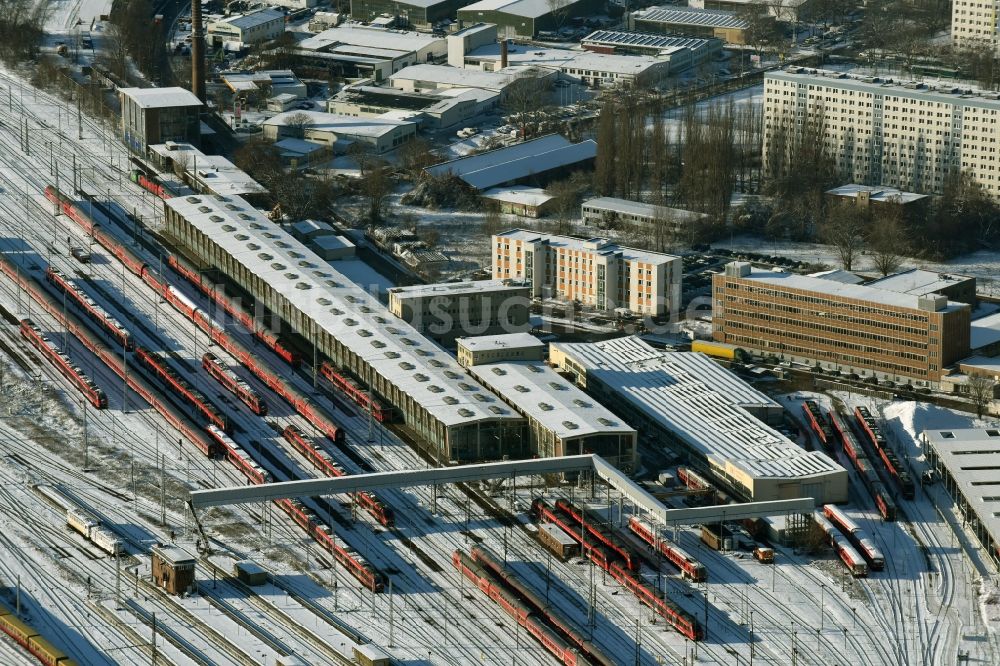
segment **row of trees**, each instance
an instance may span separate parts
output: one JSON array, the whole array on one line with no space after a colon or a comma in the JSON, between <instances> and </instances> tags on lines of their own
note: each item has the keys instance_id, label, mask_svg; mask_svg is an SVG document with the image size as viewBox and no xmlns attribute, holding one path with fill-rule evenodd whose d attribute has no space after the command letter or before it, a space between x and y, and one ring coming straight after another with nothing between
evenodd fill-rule
<instances>
[{"instance_id":1,"label":"row of trees","mask_svg":"<svg viewBox=\"0 0 1000 666\"><path fill-rule=\"evenodd\" d=\"M37 57L44 33L45 11L46 4L41 2L37 8L32 0L0 0L0 60L9 65L32 60Z\"/></svg>"},{"instance_id":2,"label":"row of trees","mask_svg":"<svg viewBox=\"0 0 1000 666\"><path fill-rule=\"evenodd\" d=\"M169 68L165 38L162 24L154 20L155 10L150 0L129 0L129 2L117 5L105 34L107 42L107 65L112 73L127 81L131 80L129 65L130 60L145 77L163 84L170 81L171 74Z\"/></svg>"}]
</instances>

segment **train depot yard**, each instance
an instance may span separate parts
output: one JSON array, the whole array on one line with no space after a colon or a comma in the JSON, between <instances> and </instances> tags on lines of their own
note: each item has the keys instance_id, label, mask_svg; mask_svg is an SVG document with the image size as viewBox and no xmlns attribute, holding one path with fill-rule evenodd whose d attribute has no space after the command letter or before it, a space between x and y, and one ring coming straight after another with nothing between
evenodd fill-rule
<instances>
[{"instance_id":1,"label":"train depot yard","mask_svg":"<svg viewBox=\"0 0 1000 666\"><path fill-rule=\"evenodd\" d=\"M795 391L777 382L751 383L703 354L658 351L636 337L605 343L558 342L563 380L548 386L574 395L581 414L598 402L627 423L639 453L617 469L571 435L584 420L561 402L518 383L506 396L490 390L454 358L277 223L239 197L169 192L137 170L109 128L82 115L78 132L54 130L46 119L69 112L59 98L34 90L0 105L0 611L0 663L5 664L690 664L899 665L1000 662L999 549L968 499L975 483L997 483L987 472L966 480L947 433L979 429L978 455L989 455L990 422L941 407L847 391ZM543 437L522 414L559 411L565 448L545 458ZM0 100L27 85L12 74L0 72ZM489 373L520 362L527 377L540 362L503 359ZM622 440L595 438L593 446L614 450ZM531 395L531 410L517 409L518 395ZM198 503L229 492L237 500Z\"/></svg>"}]
</instances>

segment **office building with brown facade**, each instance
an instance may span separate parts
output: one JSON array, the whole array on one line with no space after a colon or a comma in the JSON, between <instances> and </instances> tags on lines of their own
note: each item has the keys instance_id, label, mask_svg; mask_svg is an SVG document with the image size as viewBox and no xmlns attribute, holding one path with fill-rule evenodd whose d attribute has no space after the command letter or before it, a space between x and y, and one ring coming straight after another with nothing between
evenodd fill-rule
<instances>
[{"instance_id":1,"label":"office building with brown facade","mask_svg":"<svg viewBox=\"0 0 1000 666\"><path fill-rule=\"evenodd\" d=\"M970 307L937 293L913 294L795 274L757 269L745 262L733 262L713 278L713 339L788 361L888 381L924 386L937 385L949 366L970 353Z\"/></svg>"}]
</instances>

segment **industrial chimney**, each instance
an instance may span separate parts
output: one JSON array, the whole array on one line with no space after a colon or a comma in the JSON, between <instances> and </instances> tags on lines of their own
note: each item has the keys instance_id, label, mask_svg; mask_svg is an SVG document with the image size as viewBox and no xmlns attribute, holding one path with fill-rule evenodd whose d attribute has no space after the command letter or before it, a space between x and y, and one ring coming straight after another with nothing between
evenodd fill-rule
<instances>
[{"instance_id":1,"label":"industrial chimney","mask_svg":"<svg viewBox=\"0 0 1000 666\"><path fill-rule=\"evenodd\" d=\"M505 38L500 41L500 65L501 69L507 68L508 64L508 40Z\"/></svg>"},{"instance_id":2,"label":"industrial chimney","mask_svg":"<svg viewBox=\"0 0 1000 666\"><path fill-rule=\"evenodd\" d=\"M192 74L191 81L192 91L202 103L206 102L205 65L204 58L204 32L202 23L201 0L192 0L191 6L192 10L192 42L191 46L192 64Z\"/></svg>"}]
</instances>

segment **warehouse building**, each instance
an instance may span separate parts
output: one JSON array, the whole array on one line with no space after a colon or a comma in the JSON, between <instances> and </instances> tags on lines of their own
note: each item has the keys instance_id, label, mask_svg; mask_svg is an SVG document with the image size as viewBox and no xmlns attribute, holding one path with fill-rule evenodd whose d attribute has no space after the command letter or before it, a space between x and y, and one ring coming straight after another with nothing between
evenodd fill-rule
<instances>
[{"instance_id":1,"label":"warehouse building","mask_svg":"<svg viewBox=\"0 0 1000 666\"><path fill-rule=\"evenodd\" d=\"M724 272L713 276L713 339L785 360L897 383L913 382L919 386L936 386L949 365L970 354L970 307L940 294L913 295L871 286L850 284L820 278L752 268L748 262L730 262Z\"/></svg>"},{"instance_id":2,"label":"warehouse building","mask_svg":"<svg viewBox=\"0 0 1000 666\"><path fill-rule=\"evenodd\" d=\"M743 45L747 44L748 23L732 12L684 7L666 6L652 7L630 13L627 19L628 30L657 34L666 34L705 38L716 38L727 44Z\"/></svg>"},{"instance_id":3,"label":"warehouse building","mask_svg":"<svg viewBox=\"0 0 1000 666\"><path fill-rule=\"evenodd\" d=\"M529 327L530 290L528 286L501 280L482 280L476 281L396 287L389 289L389 310L396 316L406 321L423 334L443 345L451 346L459 336L479 336L526 331Z\"/></svg>"},{"instance_id":4,"label":"warehouse building","mask_svg":"<svg viewBox=\"0 0 1000 666\"><path fill-rule=\"evenodd\" d=\"M627 84L654 85L674 71L686 70L691 64L691 53L681 48L671 54L655 57L640 55L620 55L591 51L541 47L529 44L494 44L479 47L465 55L465 67L496 71L508 66L532 67L561 73L566 78L572 78L592 87L600 87Z\"/></svg>"},{"instance_id":5,"label":"warehouse building","mask_svg":"<svg viewBox=\"0 0 1000 666\"><path fill-rule=\"evenodd\" d=\"M162 88L118 88L121 111L122 139L131 152L145 156L148 145L174 141L200 145L200 114L203 104L192 92L180 87Z\"/></svg>"},{"instance_id":6,"label":"warehouse building","mask_svg":"<svg viewBox=\"0 0 1000 666\"><path fill-rule=\"evenodd\" d=\"M556 198L548 194L541 188L515 185L513 186L493 188L482 192L482 198L490 201L498 208L501 213L533 218L543 217L555 207Z\"/></svg>"},{"instance_id":7,"label":"warehouse building","mask_svg":"<svg viewBox=\"0 0 1000 666\"><path fill-rule=\"evenodd\" d=\"M819 503L847 501L848 495L848 472L821 452L802 449L766 423L781 423L782 407L701 353L658 351L634 336L595 343L551 343L549 362L562 371L573 373L578 384L606 404L610 404L652 443L666 447L687 459L688 464L706 473L725 490L746 501L767 501L811 496Z\"/></svg>"},{"instance_id":8,"label":"warehouse building","mask_svg":"<svg viewBox=\"0 0 1000 666\"><path fill-rule=\"evenodd\" d=\"M470 0L350 0L350 13L353 20L362 21L370 21L382 15L397 17L397 25L403 25L421 29L428 29L443 21L455 18L457 10Z\"/></svg>"},{"instance_id":9,"label":"warehouse building","mask_svg":"<svg viewBox=\"0 0 1000 666\"><path fill-rule=\"evenodd\" d=\"M702 213L611 197L599 197L582 202L581 211L584 223L602 228L617 228L624 225L633 226L651 231L655 225L662 225L668 234L683 234L688 232L693 225L710 220L712 216Z\"/></svg>"},{"instance_id":10,"label":"warehouse building","mask_svg":"<svg viewBox=\"0 0 1000 666\"><path fill-rule=\"evenodd\" d=\"M622 309L638 314L660 316L673 311L680 306L682 262L677 256L625 247L600 238L585 239L541 233L523 229L516 229L492 236L492 269L494 279L523 280L530 284L532 297L577 301L603 311Z\"/></svg>"},{"instance_id":11,"label":"warehouse building","mask_svg":"<svg viewBox=\"0 0 1000 666\"><path fill-rule=\"evenodd\" d=\"M775 20L786 23L793 23L809 20L819 2L815 0L784 0L774 3L763 3L758 0L689 0L688 7L712 10L721 10L739 14L747 11L750 6L757 6Z\"/></svg>"},{"instance_id":12,"label":"warehouse building","mask_svg":"<svg viewBox=\"0 0 1000 666\"><path fill-rule=\"evenodd\" d=\"M459 178L472 188L481 191L505 185L524 183L543 185L554 178L565 175L574 170L590 168L597 153L596 141L585 140L575 144L558 134L552 134L506 147L459 158L428 167L423 170L431 176L443 176L450 173Z\"/></svg>"},{"instance_id":13,"label":"warehouse building","mask_svg":"<svg viewBox=\"0 0 1000 666\"><path fill-rule=\"evenodd\" d=\"M150 145L148 149L148 156L158 169L179 173L184 182L196 192L226 196L233 195L243 196L251 199L266 195L268 190L248 174L220 155L207 155L191 144L171 141L165 143Z\"/></svg>"},{"instance_id":14,"label":"warehouse building","mask_svg":"<svg viewBox=\"0 0 1000 666\"><path fill-rule=\"evenodd\" d=\"M495 335L461 338L457 340L457 356L459 364L466 368L477 365L502 361L542 361L545 357L546 344L528 332Z\"/></svg>"},{"instance_id":15,"label":"warehouse building","mask_svg":"<svg viewBox=\"0 0 1000 666\"><path fill-rule=\"evenodd\" d=\"M620 418L540 361L502 361L493 363L475 365L468 368L469 372L483 384L499 395L520 414L527 419L531 453L542 458L594 453L627 472L634 469L636 462L636 431Z\"/></svg>"},{"instance_id":16,"label":"warehouse building","mask_svg":"<svg viewBox=\"0 0 1000 666\"><path fill-rule=\"evenodd\" d=\"M487 23L478 23L461 29L447 37L447 43L448 53L447 64L453 67L461 68L465 66L465 55L475 49L496 42L498 38L498 29L495 24Z\"/></svg>"},{"instance_id":17,"label":"warehouse building","mask_svg":"<svg viewBox=\"0 0 1000 666\"><path fill-rule=\"evenodd\" d=\"M1000 199L1000 174L996 167L996 118L1000 110L1000 100L995 93L952 84L906 83L878 77L858 77L842 72L792 67L764 74L764 168L774 160L785 161L785 152L810 122L822 125L824 153L832 159L842 181L892 187L916 193L940 193L950 174L962 171L992 197Z\"/></svg>"},{"instance_id":18,"label":"warehouse building","mask_svg":"<svg viewBox=\"0 0 1000 666\"><path fill-rule=\"evenodd\" d=\"M601 53L640 55L671 59L671 71L681 71L683 61L688 60L688 66L698 66L705 62L721 57L723 44L721 40L713 38L701 38L611 30L598 30L581 39L581 45L584 49Z\"/></svg>"},{"instance_id":19,"label":"warehouse building","mask_svg":"<svg viewBox=\"0 0 1000 666\"><path fill-rule=\"evenodd\" d=\"M235 45L239 48L250 45L271 41L278 38L285 31L285 16L283 12L269 8L263 8L249 13L230 16L209 23L207 27L207 40L210 45L221 46L228 43Z\"/></svg>"},{"instance_id":20,"label":"warehouse building","mask_svg":"<svg viewBox=\"0 0 1000 666\"><path fill-rule=\"evenodd\" d=\"M371 387L373 391L399 410L407 428L448 459L462 461L497 459L505 455L515 458L526 454L528 439L525 420L508 407L500 398L469 378L456 360L403 321L393 316L375 297L353 283L265 215L238 197L188 196L165 200L165 233L202 268L215 268L235 282L263 307L279 316L287 327L317 347L318 352Z\"/></svg>"},{"instance_id":21,"label":"warehouse building","mask_svg":"<svg viewBox=\"0 0 1000 666\"><path fill-rule=\"evenodd\" d=\"M407 119L416 122L422 127L441 129L468 122L477 117L495 110L499 105L500 93L478 89L451 89L425 93L376 86L352 85L345 87L328 101L328 112L337 114L356 117L373 118L390 115L396 119Z\"/></svg>"},{"instance_id":22,"label":"warehouse building","mask_svg":"<svg viewBox=\"0 0 1000 666\"><path fill-rule=\"evenodd\" d=\"M298 100L307 98L307 85L299 80L292 70L262 70L249 72L224 72L220 74L220 79L236 96L249 97L275 97L290 95L291 99Z\"/></svg>"},{"instance_id":23,"label":"warehouse building","mask_svg":"<svg viewBox=\"0 0 1000 666\"><path fill-rule=\"evenodd\" d=\"M501 103L505 100L508 92L521 79L541 78L545 80L554 80L556 76L555 72L532 67L512 67L493 72L439 65L422 64L408 67L390 76L390 85L406 91L421 92L443 91L457 89L479 89L499 93Z\"/></svg>"},{"instance_id":24,"label":"warehouse building","mask_svg":"<svg viewBox=\"0 0 1000 666\"><path fill-rule=\"evenodd\" d=\"M400 121L383 118L358 118L314 111L291 111L276 115L263 122L263 135L266 140L276 141L286 138L299 138L327 146L338 152L344 152L351 144L360 144L376 154L383 154L396 148L416 136L417 124L411 121Z\"/></svg>"},{"instance_id":25,"label":"warehouse building","mask_svg":"<svg viewBox=\"0 0 1000 666\"><path fill-rule=\"evenodd\" d=\"M366 65L357 71L372 67L372 79L380 81L408 66L420 63L433 63L443 61L447 55L447 40L429 34L404 31L378 29L355 25L348 25L327 29L298 43L297 54L304 56L311 53L317 56L326 56L332 62L341 62L346 74L351 70L350 65Z\"/></svg>"},{"instance_id":26,"label":"warehouse building","mask_svg":"<svg viewBox=\"0 0 1000 666\"><path fill-rule=\"evenodd\" d=\"M944 486L954 500L964 519L996 566L1000 567L1000 517L995 510L997 499L996 490L1000 483L1000 466L997 462L1000 451L1000 429L958 429L954 430L925 430L920 436L929 462L941 478Z\"/></svg>"},{"instance_id":27,"label":"warehouse building","mask_svg":"<svg viewBox=\"0 0 1000 666\"><path fill-rule=\"evenodd\" d=\"M565 23L576 17L587 17L601 13L605 4L600 0L481 0L457 10L457 18L468 23L491 23L497 25L500 36L507 38L533 38L541 31L557 30Z\"/></svg>"}]
</instances>

